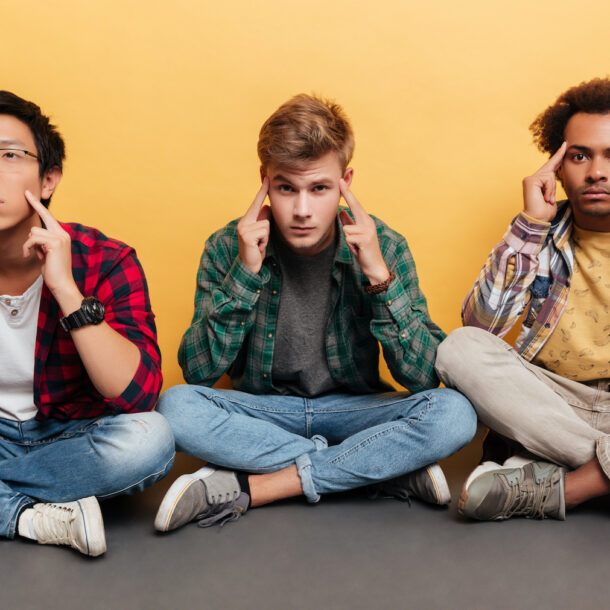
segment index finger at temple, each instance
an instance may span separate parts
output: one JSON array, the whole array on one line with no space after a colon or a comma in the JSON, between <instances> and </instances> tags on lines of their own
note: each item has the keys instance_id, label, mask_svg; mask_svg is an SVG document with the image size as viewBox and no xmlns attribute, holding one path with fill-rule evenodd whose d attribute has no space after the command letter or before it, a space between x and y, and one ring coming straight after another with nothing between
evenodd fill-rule
<instances>
[{"instance_id":1,"label":"index finger at temple","mask_svg":"<svg viewBox=\"0 0 610 610\"><path fill-rule=\"evenodd\" d=\"M61 228L57 221L44 205L28 190L26 190L25 195L26 199L31 206L38 214L48 229L57 228Z\"/></svg>"},{"instance_id":2,"label":"index finger at temple","mask_svg":"<svg viewBox=\"0 0 610 610\"><path fill-rule=\"evenodd\" d=\"M256 222L260 211L266 198L268 193L269 183L269 179L265 177L259 190L253 201L253 202L244 215L243 218L244 219L251 222Z\"/></svg>"},{"instance_id":3,"label":"index finger at temple","mask_svg":"<svg viewBox=\"0 0 610 610\"><path fill-rule=\"evenodd\" d=\"M560 167L566 152L567 148L567 142L564 141L560 147L550 158L547 162L541 169L550 171L555 172Z\"/></svg>"},{"instance_id":4,"label":"index finger at temple","mask_svg":"<svg viewBox=\"0 0 610 610\"><path fill-rule=\"evenodd\" d=\"M353 194L343 179L341 179L339 183L341 193L351 211L352 211L356 223L369 216L357 199Z\"/></svg>"}]
</instances>

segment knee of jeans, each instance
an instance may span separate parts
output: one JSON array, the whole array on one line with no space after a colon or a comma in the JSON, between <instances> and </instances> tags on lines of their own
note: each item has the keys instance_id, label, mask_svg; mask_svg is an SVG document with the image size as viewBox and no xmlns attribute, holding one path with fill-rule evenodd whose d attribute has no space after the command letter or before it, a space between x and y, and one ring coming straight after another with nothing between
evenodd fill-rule
<instances>
[{"instance_id":1,"label":"knee of jeans","mask_svg":"<svg viewBox=\"0 0 610 610\"><path fill-rule=\"evenodd\" d=\"M460 327L451 332L439 346L437 350L435 368L441 381L447 385L454 385L451 380L467 372L472 366L481 350L481 342L491 334L486 331L475 327Z\"/></svg>"},{"instance_id":2,"label":"knee of jeans","mask_svg":"<svg viewBox=\"0 0 610 610\"><path fill-rule=\"evenodd\" d=\"M162 415L153 411L144 413L134 413L115 416L121 419L119 428L105 439L116 450L111 452L103 452L106 458L103 466L107 471L109 476L116 476L117 467L130 480L140 480L155 475L158 479L168 473L174 459L175 450L174 445L174 436L168 423Z\"/></svg>"},{"instance_id":3,"label":"knee of jeans","mask_svg":"<svg viewBox=\"0 0 610 610\"><path fill-rule=\"evenodd\" d=\"M442 388L435 391L435 406L437 413L438 436L442 437L442 441L450 455L470 442L476 433L477 425L477 415L470 401L462 394L454 389Z\"/></svg>"},{"instance_id":4,"label":"knee of jeans","mask_svg":"<svg viewBox=\"0 0 610 610\"><path fill-rule=\"evenodd\" d=\"M133 465L139 464L144 471L159 472L167 470L173 461L175 450L174 437L171 428L166 420L160 413L153 412L134 414L131 421L132 434L131 441L134 450L130 451L129 459Z\"/></svg>"}]
</instances>

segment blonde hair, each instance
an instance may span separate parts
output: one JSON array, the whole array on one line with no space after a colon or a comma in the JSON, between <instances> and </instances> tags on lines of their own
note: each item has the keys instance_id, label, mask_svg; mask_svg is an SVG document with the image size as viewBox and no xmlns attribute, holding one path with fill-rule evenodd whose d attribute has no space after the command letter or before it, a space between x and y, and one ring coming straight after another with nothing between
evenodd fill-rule
<instances>
[{"instance_id":1,"label":"blonde hair","mask_svg":"<svg viewBox=\"0 0 610 610\"><path fill-rule=\"evenodd\" d=\"M336 152L344 172L353 156L354 140L352 128L341 106L331 101L304 94L298 94L282 105L269 117L260 130L258 145L258 154L262 167L266 168L272 161L284 166L294 166L304 162L317 159L329 152Z\"/></svg>"}]
</instances>

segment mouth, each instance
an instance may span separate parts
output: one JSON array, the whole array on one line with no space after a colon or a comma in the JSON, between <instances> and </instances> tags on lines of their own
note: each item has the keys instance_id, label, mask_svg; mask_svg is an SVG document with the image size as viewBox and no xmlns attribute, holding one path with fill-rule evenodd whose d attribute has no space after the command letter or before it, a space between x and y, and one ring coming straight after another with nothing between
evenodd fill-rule
<instances>
[{"instance_id":1,"label":"mouth","mask_svg":"<svg viewBox=\"0 0 610 610\"><path fill-rule=\"evenodd\" d=\"M290 228L293 233L297 235L306 235L310 233L314 230L314 227L313 227L292 226Z\"/></svg>"},{"instance_id":2,"label":"mouth","mask_svg":"<svg viewBox=\"0 0 610 610\"><path fill-rule=\"evenodd\" d=\"M582 191L582 195L583 199L588 200L595 200L610 197L610 192L604 189L598 188L589 188Z\"/></svg>"}]
</instances>

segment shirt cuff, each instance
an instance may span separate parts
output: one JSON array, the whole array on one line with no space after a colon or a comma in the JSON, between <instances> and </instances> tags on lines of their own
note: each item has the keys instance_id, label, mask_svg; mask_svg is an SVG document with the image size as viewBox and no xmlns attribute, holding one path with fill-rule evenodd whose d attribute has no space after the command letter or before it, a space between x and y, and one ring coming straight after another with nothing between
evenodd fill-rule
<instances>
[{"instance_id":1,"label":"shirt cuff","mask_svg":"<svg viewBox=\"0 0 610 610\"><path fill-rule=\"evenodd\" d=\"M504 241L515 251L531 255L537 255L543 245L551 225L543 221L536 220L522 212L516 218L508 230L504 237Z\"/></svg>"},{"instance_id":2,"label":"shirt cuff","mask_svg":"<svg viewBox=\"0 0 610 610\"><path fill-rule=\"evenodd\" d=\"M377 320L398 320L404 316L405 310L411 309L409 299L398 277L395 277L390 284L386 291L370 296L373 306L373 317Z\"/></svg>"},{"instance_id":3,"label":"shirt cuff","mask_svg":"<svg viewBox=\"0 0 610 610\"><path fill-rule=\"evenodd\" d=\"M228 295L252 305L256 303L263 288L270 279L270 271L263 265L259 273L257 274L251 271L238 256L235 260L222 284L222 288Z\"/></svg>"}]
</instances>

